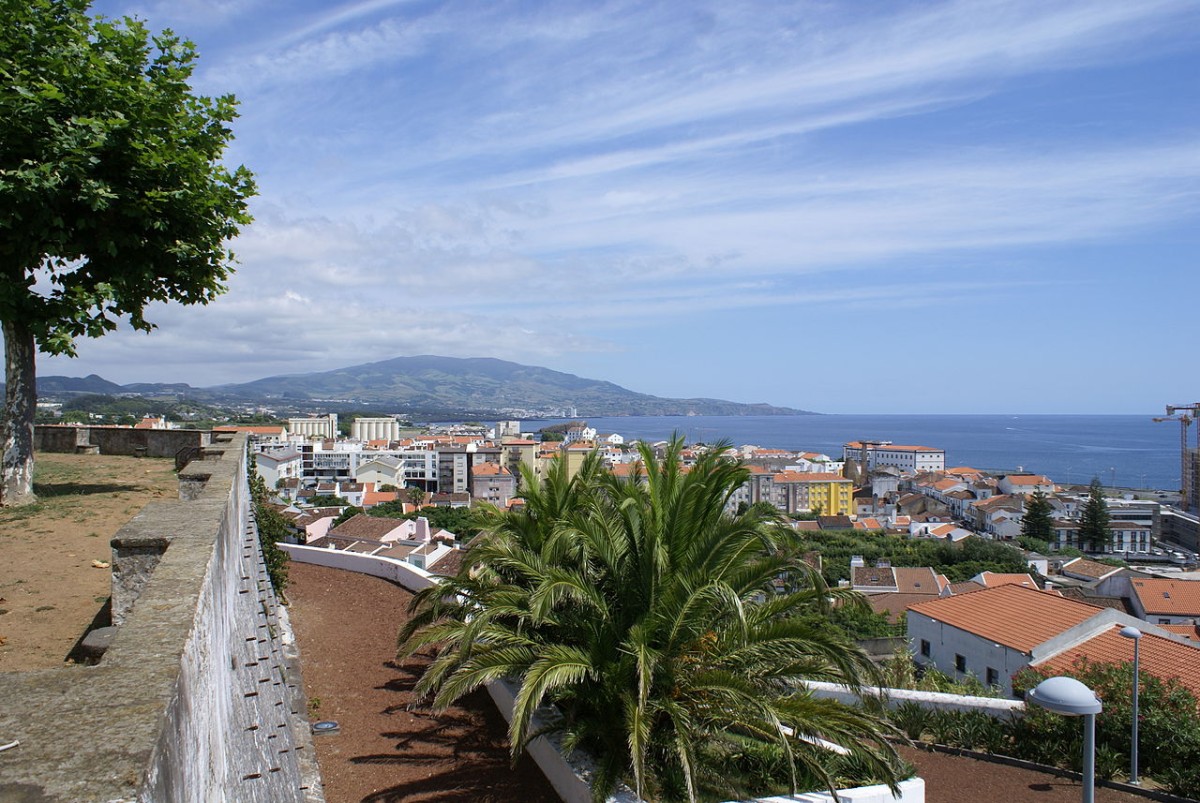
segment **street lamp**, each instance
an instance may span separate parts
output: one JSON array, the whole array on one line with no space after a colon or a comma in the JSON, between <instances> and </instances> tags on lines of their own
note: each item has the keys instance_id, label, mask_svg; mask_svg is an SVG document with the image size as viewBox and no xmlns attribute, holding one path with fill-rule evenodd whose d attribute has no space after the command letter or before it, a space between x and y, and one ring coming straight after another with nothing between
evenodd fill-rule
<instances>
[{"instance_id":1,"label":"street lamp","mask_svg":"<svg viewBox=\"0 0 1200 803\"><path fill-rule=\"evenodd\" d=\"M1130 784L1139 784L1138 773L1138 758L1139 682L1139 645L1142 634L1140 630L1132 626L1126 626L1119 631L1121 636L1133 640L1133 677L1132 700L1131 751L1131 757Z\"/></svg>"},{"instance_id":2,"label":"street lamp","mask_svg":"<svg viewBox=\"0 0 1200 803\"><path fill-rule=\"evenodd\" d=\"M1069 716L1084 716L1083 773L1083 803L1094 803L1095 753L1095 715L1101 712L1102 704L1093 691L1076 679L1063 676L1047 678L1026 693L1026 700L1049 710Z\"/></svg>"}]
</instances>

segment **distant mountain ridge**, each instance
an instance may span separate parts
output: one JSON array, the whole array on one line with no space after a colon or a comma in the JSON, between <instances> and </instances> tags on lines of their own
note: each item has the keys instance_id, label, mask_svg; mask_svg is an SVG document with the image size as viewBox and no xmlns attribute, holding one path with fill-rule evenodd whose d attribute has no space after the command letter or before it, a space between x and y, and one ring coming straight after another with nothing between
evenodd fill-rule
<instances>
[{"instance_id":1,"label":"distant mountain ridge","mask_svg":"<svg viewBox=\"0 0 1200 803\"><path fill-rule=\"evenodd\" d=\"M195 389L187 384L139 383L122 386L92 375L82 379L57 376L38 377L38 392L44 396L85 393L182 396L197 401L222 402L254 402L328 407L332 410L343 404L365 404L418 415L455 414L466 416L522 416L548 415L572 407L578 416L665 415L803 415L811 412L765 404L747 404L707 398L679 399L663 398L632 391L607 381L587 379L572 374L491 358L455 358L426 355L396 358L322 372L272 376L250 382Z\"/></svg>"}]
</instances>

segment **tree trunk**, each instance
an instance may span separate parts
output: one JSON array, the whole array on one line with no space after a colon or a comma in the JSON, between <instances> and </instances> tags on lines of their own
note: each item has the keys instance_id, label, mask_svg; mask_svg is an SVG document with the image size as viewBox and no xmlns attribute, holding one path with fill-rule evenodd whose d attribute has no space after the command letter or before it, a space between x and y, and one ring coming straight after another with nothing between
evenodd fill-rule
<instances>
[{"instance_id":1,"label":"tree trunk","mask_svg":"<svg viewBox=\"0 0 1200 803\"><path fill-rule=\"evenodd\" d=\"M9 507L30 504L37 500L33 492L34 452L34 424L37 397L35 360L36 348L33 333L19 323L4 321L2 325L5 350L6 387L3 426L4 443L3 460L3 478L0 487L0 505Z\"/></svg>"}]
</instances>

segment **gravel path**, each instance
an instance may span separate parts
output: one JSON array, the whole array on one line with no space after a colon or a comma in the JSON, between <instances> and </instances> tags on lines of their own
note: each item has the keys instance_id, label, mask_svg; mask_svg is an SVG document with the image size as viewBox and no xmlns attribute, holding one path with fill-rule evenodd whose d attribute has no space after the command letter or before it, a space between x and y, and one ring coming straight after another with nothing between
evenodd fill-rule
<instances>
[{"instance_id":1,"label":"gravel path","mask_svg":"<svg viewBox=\"0 0 1200 803\"><path fill-rule=\"evenodd\" d=\"M422 668L416 661L400 666L393 661L396 635L403 621L410 594L393 583L364 575L292 562L289 566L289 612L301 651L304 680L313 720L337 720L340 733L314 737L328 803L401 801L428 802L470 801L474 803L557 803L558 797L532 761L522 757L515 770L510 769L504 722L485 691L476 692L439 716L421 708L410 710L412 687Z\"/></svg>"}]
</instances>

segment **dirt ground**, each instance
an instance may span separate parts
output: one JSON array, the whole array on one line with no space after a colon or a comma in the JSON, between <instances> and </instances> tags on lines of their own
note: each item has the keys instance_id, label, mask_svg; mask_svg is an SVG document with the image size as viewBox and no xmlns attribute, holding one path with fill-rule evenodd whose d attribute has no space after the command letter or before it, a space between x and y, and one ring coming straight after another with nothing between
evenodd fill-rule
<instances>
[{"instance_id":1,"label":"dirt ground","mask_svg":"<svg viewBox=\"0 0 1200 803\"><path fill-rule=\"evenodd\" d=\"M35 489L40 501L28 507L0 510L0 671L23 671L61 666L66 656L106 602L111 592L111 537L149 501L179 496L173 460L131 457L37 453L35 460Z\"/></svg>"},{"instance_id":2,"label":"dirt ground","mask_svg":"<svg viewBox=\"0 0 1200 803\"><path fill-rule=\"evenodd\" d=\"M484 693L477 693L443 715L435 716L423 709L408 710L418 667L393 662L395 635L404 619L409 593L385 581L348 572L294 563L290 564L289 611L298 640L312 720L337 720L341 733L314 737L328 803L413 801L446 803L465 800L491 802L551 803L559 799L532 763L523 759L515 772L509 772L503 722ZM1033 801L1037 803L1074 803L1082 798L1080 783L1049 774L906 747L900 751L926 781L926 803L960 803L964 801ZM1097 787L1096 803L1144 803L1148 798Z\"/></svg>"},{"instance_id":3,"label":"dirt ground","mask_svg":"<svg viewBox=\"0 0 1200 803\"><path fill-rule=\"evenodd\" d=\"M289 566L289 613L299 646L311 720L338 721L340 733L313 737L329 803L412 801L421 803L465 801L476 803L556 803L559 799L533 762L524 757L512 771L505 739L506 724L484 691L476 692L443 714L434 715L425 707L409 708L413 701L412 688L424 664L410 662L399 666L394 660L396 635L404 620L410 593L390 582L360 574L292 562Z\"/></svg>"}]
</instances>

